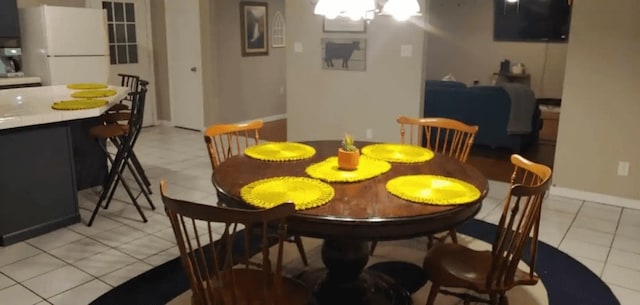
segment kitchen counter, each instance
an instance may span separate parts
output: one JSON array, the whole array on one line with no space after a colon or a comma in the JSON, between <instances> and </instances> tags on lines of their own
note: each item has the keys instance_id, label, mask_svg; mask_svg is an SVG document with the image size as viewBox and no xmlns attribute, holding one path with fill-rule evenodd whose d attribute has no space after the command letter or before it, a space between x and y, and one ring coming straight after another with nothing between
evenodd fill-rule
<instances>
[{"instance_id":1,"label":"kitchen counter","mask_svg":"<svg viewBox=\"0 0 640 305\"><path fill-rule=\"evenodd\" d=\"M127 94L129 88L119 87L110 87L118 93L108 99L108 105L98 108L82 110L63 111L51 109L51 104L55 101L69 99L72 91L63 86L47 86L0 90L0 228L0 246L5 246L43 234L80 221L77 193L80 189L102 185L107 175L107 159L97 140L91 137L88 131L91 127L102 123L98 117L111 105L116 103Z\"/></svg>"},{"instance_id":2,"label":"kitchen counter","mask_svg":"<svg viewBox=\"0 0 640 305\"><path fill-rule=\"evenodd\" d=\"M51 104L56 101L74 99L69 95L76 90L67 89L63 84L58 86L51 86L35 87L0 90L0 130L12 128L28 126L95 117L99 116L106 111L109 107L122 99L127 94L128 89L124 87L117 87L111 86L110 89L116 90L117 94L106 99L110 102L103 107L90 109L67 111L55 110L51 108Z\"/></svg>"},{"instance_id":3,"label":"kitchen counter","mask_svg":"<svg viewBox=\"0 0 640 305\"><path fill-rule=\"evenodd\" d=\"M24 85L35 84L39 84L42 82L41 81L40 77L0 77L0 88L6 86L13 86Z\"/></svg>"}]
</instances>

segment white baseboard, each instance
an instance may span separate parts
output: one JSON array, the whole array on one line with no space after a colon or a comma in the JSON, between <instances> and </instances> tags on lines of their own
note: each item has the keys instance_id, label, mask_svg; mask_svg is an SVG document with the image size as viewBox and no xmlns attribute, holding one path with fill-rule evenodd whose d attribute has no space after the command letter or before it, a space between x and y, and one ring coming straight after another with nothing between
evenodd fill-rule
<instances>
[{"instance_id":1,"label":"white baseboard","mask_svg":"<svg viewBox=\"0 0 640 305\"><path fill-rule=\"evenodd\" d=\"M584 191L561 187L552 186L550 189L550 194L565 197L589 201L615 206L626 208L640 209L640 200L626 198L603 194Z\"/></svg>"},{"instance_id":2,"label":"white baseboard","mask_svg":"<svg viewBox=\"0 0 640 305\"><path fill-rule=\"evenodd\" d=\"M173 123L171 121L163 120L156 120L156 122L155 122L157 126L162 126L173 127Z\"/></svg>"}]
</instances>

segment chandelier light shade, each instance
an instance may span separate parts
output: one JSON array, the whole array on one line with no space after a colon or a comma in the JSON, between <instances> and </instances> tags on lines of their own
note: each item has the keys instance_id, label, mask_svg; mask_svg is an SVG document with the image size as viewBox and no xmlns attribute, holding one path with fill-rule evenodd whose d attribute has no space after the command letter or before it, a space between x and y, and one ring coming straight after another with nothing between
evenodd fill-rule
<instances>
[{"instance_id":1,"label":"chandelier light shade","mask_svg":"<svg viewBox=\"0 0 640 305\"><path fill-rule=\"evenodd\" d=\"M373 19L377 13L393 16L396 20L405 21L411 17L420 15L420 8L418 0L387 0L382 9L378 9L378 0L317 0L314 11L315 15L322 15L329 19L333 19L339 17L346 17L352 20L359 20L363 19L369 21Z\"/></svg>"},{"instance_id":2,"label":"chandelier light shade","mask_svg":"<svg viewBox=\"0 0 640 305\"><path fill-rule=\"evenodd\" d=\"M389 15L393 16L396 20L401 21L407 21L411 16L420 16L420 8L418 0L388 0L382 9L381 14L385 15Z\"/></svg>"}]
</instances>

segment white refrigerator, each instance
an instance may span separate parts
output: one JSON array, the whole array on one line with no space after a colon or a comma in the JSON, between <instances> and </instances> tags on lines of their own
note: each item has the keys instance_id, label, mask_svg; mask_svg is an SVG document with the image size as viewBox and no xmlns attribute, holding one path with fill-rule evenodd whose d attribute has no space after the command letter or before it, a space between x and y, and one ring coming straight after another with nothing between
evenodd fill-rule
<instances>
[{"instance_id":1,"label":"white refrigerator","mask_svg":"<svg viewBox=\"0 0 640 305\"><path fill-rule=\"evenodd\" d=\"M84 83L88 82L107 83L110 65L107 32L106 17L105 12L100 9L65 7L43 5L41 6L23 8L19 9L20 28L21 32L22 64L25 76L39 76L43 85L63 85L71 83Z\"/></svg>"}]
</instances>

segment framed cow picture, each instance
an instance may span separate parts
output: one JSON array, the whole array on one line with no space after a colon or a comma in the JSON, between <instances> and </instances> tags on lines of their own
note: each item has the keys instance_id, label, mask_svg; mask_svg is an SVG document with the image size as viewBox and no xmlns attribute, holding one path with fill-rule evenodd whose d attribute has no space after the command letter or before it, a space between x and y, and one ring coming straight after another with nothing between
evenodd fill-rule
<instances>
[{"instance_id":1,"label":"framed cow picture","mask_svg":"<svg viewBox=\"0 0 640 305\"><path fill-rule=\"evenodd\" d=\"M366 39L358 38L321 38L322 58L322 68L329 70L360 71L366 71Z\"/></svg>"}]
</instances>

